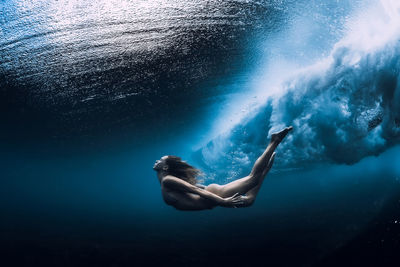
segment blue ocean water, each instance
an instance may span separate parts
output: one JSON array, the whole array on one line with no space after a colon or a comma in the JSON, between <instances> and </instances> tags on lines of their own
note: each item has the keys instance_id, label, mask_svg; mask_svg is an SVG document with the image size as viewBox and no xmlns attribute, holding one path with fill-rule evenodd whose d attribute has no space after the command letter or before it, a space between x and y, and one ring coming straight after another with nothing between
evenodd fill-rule
<instances>
[{"instance_id":1,"label":"blue ocean water","mask_svg":"<svg viewBox=\"0 0 400 267\"><path fill-rule=\"evenodd\" d=\"M241 265L304 266L317 265L361 236L367 236L371 244L388 242L390 248L377 256L388 255L398 247L400 182L399 72L399 5L394 1L184 1L101 1L95 4L78 1L7 1L0 2L0 40L1 167L0 204L2 215L0 234L5 266L64 266L223 265ZM290 124L295 129L278 149L273 169L266 179L254 206L244 209L217 209L197 212L183 212L166 205L162 200L158 181L152 167L156 159L168 154L180 156L205 171L204 183L226 183L246 174L254 161L268 143L269 133ZM375 225L384 227L393 239L368 234Z\"/></svg>"}]
</instances>

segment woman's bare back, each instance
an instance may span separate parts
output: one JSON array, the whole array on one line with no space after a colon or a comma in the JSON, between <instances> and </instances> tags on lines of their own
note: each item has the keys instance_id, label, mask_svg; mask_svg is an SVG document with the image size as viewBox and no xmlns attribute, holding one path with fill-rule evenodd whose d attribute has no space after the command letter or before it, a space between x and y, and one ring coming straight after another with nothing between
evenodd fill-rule
<instances>
[{"instance_id":1,"label":"woman's bare back","mask_svg":"<svg viewBox=\"0 0 400 267\"><path fill-rule=\"evenodd\" d=\"M180 210L196 210L211 209L217 206L216 204L213 204L213 202L198 195L193 193L174 190L169 189L164 186L161 189L163 198L166 204L170 205Z\"/></svg>"}]
</instances>

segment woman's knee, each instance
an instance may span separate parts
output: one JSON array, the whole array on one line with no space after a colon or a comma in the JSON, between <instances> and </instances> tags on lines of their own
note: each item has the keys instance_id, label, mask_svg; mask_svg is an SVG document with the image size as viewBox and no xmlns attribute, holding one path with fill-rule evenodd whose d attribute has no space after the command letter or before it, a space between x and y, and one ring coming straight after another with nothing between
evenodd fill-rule
<instances>
[{"instance_id":1,"label":"woman's knee","mask_svg":"<svg viewBox=\"0 0 400 267\"><path fill-rule=\"evenodd\" d=\"M238 206L237 207L243 208L252 206L254 204L255 198L256 197L250 196L245 196L246 198L244 202Z\"/></svg>"},{"instance_id":2,"label":"woman's knee","mask_svg":"<svg viewBox=\"0 0 400 267\"><path fill-rule=\"evenodd\" d=\"M249 207L253 205L255 201L255 197L254 196L251 196L247 197L247 198L244 205L246 206L244 207Z\"/></svg>"}]
</instances>

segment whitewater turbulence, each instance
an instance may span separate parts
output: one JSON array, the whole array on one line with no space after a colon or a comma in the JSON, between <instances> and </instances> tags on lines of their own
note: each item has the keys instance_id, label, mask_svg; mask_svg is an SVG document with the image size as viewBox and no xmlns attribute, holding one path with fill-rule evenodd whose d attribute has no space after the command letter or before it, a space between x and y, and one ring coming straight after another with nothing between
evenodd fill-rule
<instances>
[{"instance_id":1,"label":"whitewater turbulence","mask_svg":"<svg viewBox=\"0 0 400 267\"><path fill-rule=\"evenodd\" d=\"M352 164L367 156L377 155L400 142L400 27L400 2L394 1L382 1L367 10L363 10L349 26L349 33L343 39L336 43L328 57L300 71L292 78L281 83L281 96L270 99L258 110L227 131L211 141L195 153L205 171L219 175L222 169L226 175L227 165L230 178L236 178L249 170L250 166L267 144L266 131L273 132L289 125L294 125L294 131L279 148L284 155L277 160L274 169L301 168L316 163L327 162Z\"/></svg>"}]
</instances>

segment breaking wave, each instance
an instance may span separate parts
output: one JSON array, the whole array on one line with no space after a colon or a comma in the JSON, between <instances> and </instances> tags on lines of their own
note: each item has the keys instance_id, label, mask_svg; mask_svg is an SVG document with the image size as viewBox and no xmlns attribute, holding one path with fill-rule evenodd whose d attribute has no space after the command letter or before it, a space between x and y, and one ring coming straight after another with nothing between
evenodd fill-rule
<instances>
[{"instance_id":1,"label":"breaking wave","mask_svg":"<svg viewBox=\"0 0 400 267\"><path fill-rule=\"evenodd\" d=\"M256 110L230 129L210 141L195 153L195 156L207 173L215 173L213 178L220 177L228 171L228 179L233 179L248 172L254 161L267 145L266 132L271 133L288 125L293 125L294 130L278 148L279 155L275 163L275 170L302 168L318 163L328 162L342 164L353 164L365 157L379 154L400 142L400 27L400 3L393 1L382 1L368 10L364 10L349 26L350 30L346 37L335 44L329 56L311 66L304 68L287 80L280 84L280 95L271 97Z\"/></svg>"}]
</instances>

